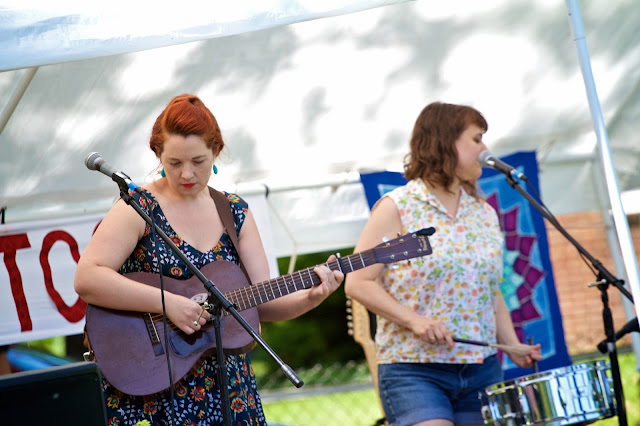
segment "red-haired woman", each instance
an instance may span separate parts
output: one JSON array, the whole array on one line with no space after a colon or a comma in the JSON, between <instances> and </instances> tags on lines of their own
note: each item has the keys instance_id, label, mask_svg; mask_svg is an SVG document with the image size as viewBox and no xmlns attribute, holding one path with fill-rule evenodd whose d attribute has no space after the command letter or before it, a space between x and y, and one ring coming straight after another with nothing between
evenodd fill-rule
<instances>
[{"instance_id":1,"label":"red-haired woman","mask_svg":"<svg viewBox=\"0 0 640 426\"><path fill-rule=\"evenodd\" d=\"M483 424L478 391L504 380L494 348L453 343L452 336L485 342L520 345L501 294L503 240L496 213L478 194L476 186L482 171L477 156L487 149L482 139L489 125L475 108L437 102L426 106L416 120L404 169L407 184L388 193L376 204L356 246L356 252L371 248L384 239L432 226L437 230L430 240L434 253L422 259L390 265L374 265L349 274L344 291L377 315L376 337L379 391L386 418L391 425L449 426L453 424ZM530 346L526 356L509 355L517 365L525 367L540 359L540 346Z\"/></svg>"},{"instance_id":2,"label":"red-haired woman","mask_svg":"<svg viewBox=\"0 0 640 426\"><path fill-rule=\"evenodd\" d=\"M235 229L225 229L209 191L208 185L214 163L224 146L219 126L214 116L198 97L186 94L173 98L155 121L149 145L161 163L163 176L144 187L144 197L132 192L138 205L148 213L197 268L221 259L237 263L241 258L252 283L269 280L268 263L254 218L246 202L234 194L226 193L235 223ZM179 279L189 278L192 274L183 262L163 244L155 244L149 225L129 206L120 199L104 218L78 262L75 280L75 290L87 303L113 309L158 314L163 312L160 289L128 279L123 274L133 272L152 272ZM188 375L174 385L173 397L168 391L142 397L124 394L105 381L105 393L109 424L130 425L146 419L152 424L222 424L223 412L216 370L217 360L215 354L196 363ZM264 424L265 420L249 358L246 354L224 356L228 375L230 401L233 424ZM291 319L319 305L342 282L343 274L322 266L314 269L322 283L307 290L302 290L258 305L260 321L277 321ZM200 304L184 296L165 292L165 303L168 320L188 335L200 330L212 316ZM238 243L235 247L227 232L236 232ZM168 375L167 370L156 373Z\"/></svg>"}]
</instances>

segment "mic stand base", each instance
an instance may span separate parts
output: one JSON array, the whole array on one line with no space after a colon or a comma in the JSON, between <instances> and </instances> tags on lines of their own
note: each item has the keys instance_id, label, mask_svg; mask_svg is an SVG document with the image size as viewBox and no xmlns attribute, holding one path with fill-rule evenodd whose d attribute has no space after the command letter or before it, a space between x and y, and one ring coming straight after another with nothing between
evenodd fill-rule
<instances>
[{"instance_id":1,"label":"mic stand base","mask_svg":"<svg viewBox=\"0 0 640 426\"><path fill-rule=\"evenodd\" d=\"M615 331L612 314L609 303L608 293L607 292L609 284L602 281L596 285L601 294L601 298L603 305L602 315L607 341L607 346L611 369L613 382L614 394L616 401L616 412L620 426L627 426L627 420L625 403L617 352L615 341Z\"/></svg>"}]
</instances>

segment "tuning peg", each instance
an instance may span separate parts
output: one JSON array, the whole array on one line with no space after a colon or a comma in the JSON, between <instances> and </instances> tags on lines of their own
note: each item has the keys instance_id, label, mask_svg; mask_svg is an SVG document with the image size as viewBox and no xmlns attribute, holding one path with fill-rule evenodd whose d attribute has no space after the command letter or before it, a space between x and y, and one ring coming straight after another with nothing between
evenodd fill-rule
<instances>
[{"instance_id":1,"label":"tuning peg","mask_svg":"<svg viewBox=\"0 0 640 426\"><path fill-rule=\"evenodd\" d=\"M389 238L385 236L382 237L382 242L387 243L389 240Z\"/></svg>"},{"instance_id":2,"label":"tuning peg","mask_svg":"<svg viewBox=\"0 0 640 426\"><path fill-rule=\"evenodd\" d=\"M352 328L349 328L347 331L348 335L353 336L354 334L354 332Z\"/></svg>"},{"instance_id":3,"label":"tuning peg","mask_svg":"<svg viewBox=\"0 0 640 426\"><path fill-rule=\"evenodd\" d=\"M353 320L353 316L351 315L346 315L346 317L348 321L352 321Z\"/></svg>"}]
</instances>

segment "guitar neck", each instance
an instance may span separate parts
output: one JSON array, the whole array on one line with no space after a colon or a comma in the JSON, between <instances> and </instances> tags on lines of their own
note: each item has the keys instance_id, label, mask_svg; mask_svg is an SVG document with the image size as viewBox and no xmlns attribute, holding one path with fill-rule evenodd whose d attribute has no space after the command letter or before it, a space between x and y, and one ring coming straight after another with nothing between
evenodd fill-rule
<instances>
[{"instance_id":1,"label":"guitar neck","mask_svg":"<svg viewBox=\"0 0 640 426\"><path fill-rule=\"evenodd\" d=\"M238 289L225 294L225 297L236 306L239 311L245 310L300 290L307 289L322 282L316 273L312 270L316 267L311 267L299 271ZM324 263L332 271L338 270L346 274L376 263L377 263L374 253L374 249L370 249L362 252L339 258L333 261Z\"/></svg>"},{"instance_id":2,"label":"guitar neck","mask_svg":"<svg viewBox=\"0 0 640 426\"><path fill-rule=\"evenodd\" d=\"M325 263L328 268L333 271L338 270L345 274L378 263L391 263L431 254L432 250L427 237L435 232L435 228L426 228L382 243L373 248ZM225 294L226 298L235 305L237 310L245 310L297 291L309 288L320 283L320 279L314 272L312 267L273 279L241 288Z\"/></svg>"}]
</instances>

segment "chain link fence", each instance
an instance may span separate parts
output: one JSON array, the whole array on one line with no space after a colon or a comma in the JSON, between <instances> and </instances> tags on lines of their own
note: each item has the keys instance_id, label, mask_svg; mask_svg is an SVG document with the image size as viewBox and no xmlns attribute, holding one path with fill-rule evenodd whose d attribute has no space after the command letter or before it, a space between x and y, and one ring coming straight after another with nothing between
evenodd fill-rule
<instances>
[{"instance_id":1,"label":"chain link fence","mask_svg":"<svg viewBox=\"0 0 640 426\"><path fill-rule=\"evenodd\" d=\"M280 372L258 378L258 385L267 421L270 426L307 426L327 425L368 426L380 424L383 414L365 362L358 363L351 361L345 364L338 363L327 366L318 365L296 372L305 385L298 389Z\"/></svg>"}]
</instances>

